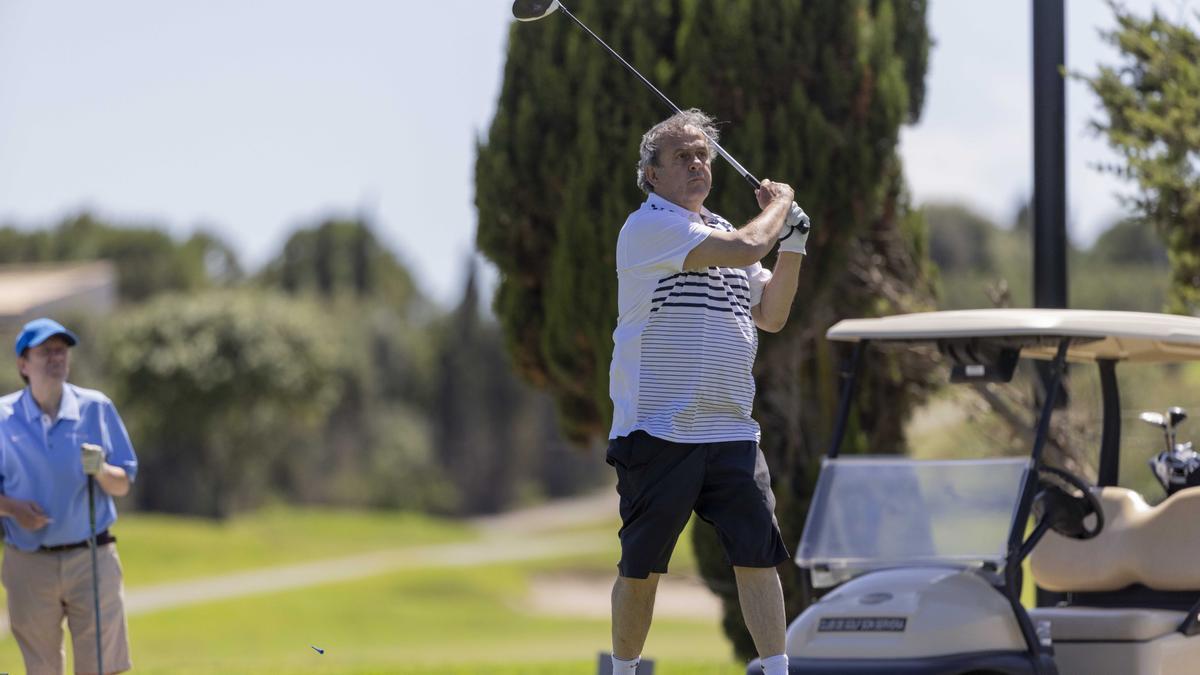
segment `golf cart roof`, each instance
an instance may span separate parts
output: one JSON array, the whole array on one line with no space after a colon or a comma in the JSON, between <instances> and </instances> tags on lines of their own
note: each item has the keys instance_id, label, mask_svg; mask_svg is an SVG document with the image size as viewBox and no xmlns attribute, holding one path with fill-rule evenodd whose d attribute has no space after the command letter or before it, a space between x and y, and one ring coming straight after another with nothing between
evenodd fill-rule
<instances>
[{"instance_id":1,"label":"golf cart roof","mask_svg":"<svg viewBox=\"0 0 1200 675\"><path fill-rule=\"evenodd\" d=\"M1021 357L1048 360L1054 357L1058 337L1081 338L1070 346L1067 358L1073 362L1089 362L1101 359L1121 361L1160 362L1200 360L1200 318L1166 314L1112 311L1056 309L978 309L919 313L872 318L843 320L829 329L827 339L850 342L866 341L923 342L994 339L1021 347Z\"/></svg>"}]
</instances>

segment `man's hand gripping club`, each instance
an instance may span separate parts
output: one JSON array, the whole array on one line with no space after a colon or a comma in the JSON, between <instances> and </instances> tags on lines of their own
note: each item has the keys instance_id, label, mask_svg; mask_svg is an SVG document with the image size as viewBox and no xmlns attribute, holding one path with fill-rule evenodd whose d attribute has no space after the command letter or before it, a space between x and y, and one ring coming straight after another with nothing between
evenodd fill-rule
<instances>
[{"instance_id":1,"label":"man's hand gripping club","mask_svg":"<svg viewBox=\"0 0 1200 675\"><path fill-rule=\"evenodd\" d=\"M811 225L810 219L793 199L795 193L787 184L763 180L756 194L760 208L766 209L771 202L782 201L789 204L788 213L778 236L780 244L779 251L784 252L806 254L805 246Z\"/></svg>"},{"instance_id":2,"label":"man's hand gripping club","mask_svg":"<svg viewBox=\"0 0 1200 675\"><path fill-rule=\"evenodd\" d=\"M81 462L84 473L89 476L95 476L100 473L104 465L104 451L101 446L89 443L85 443L81 445Z\"/></svg>"},{"instance_id":3,"label":"man's hand gripping club","mask_svg":"<svg viewBox=\"0 0 1200 675\"><path fill-rule=\"evenodd\" d=\"M806 244L811 227L811 220L796 202L792 202L784 227L780 233L779 252L796 253L806 256Z\"/></svg>"}]
</instances>

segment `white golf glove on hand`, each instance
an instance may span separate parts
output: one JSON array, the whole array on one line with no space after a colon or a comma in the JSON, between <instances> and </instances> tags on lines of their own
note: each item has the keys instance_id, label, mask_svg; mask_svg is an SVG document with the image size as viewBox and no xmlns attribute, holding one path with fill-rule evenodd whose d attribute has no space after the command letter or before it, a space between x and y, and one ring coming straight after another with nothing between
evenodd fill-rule
<instances>
[{"instance_id":1,"label":"white golf glove on hand","mask_svg":"<svg viewBox=\"0 0 1200 675\"><path fill-rule=\"evenodd\" d=\"M785 228L781 229L779 251L784 252L798 253L806 256L806 244L811 226L810 218L794 201L785 222Z\"/></svg>"},{"instance_id":2,"label":"white golf glove on hand","mask_svg":"<svg viewBox=\"0 0 1200 675\"><path fill-rule=\"evenodd\" d=\"M100 472L104 464L104 452L103 448L94 444L86 443L81 445L81 461L84 473L90 476L95 476Z\"/></svg>"}]
</instances>

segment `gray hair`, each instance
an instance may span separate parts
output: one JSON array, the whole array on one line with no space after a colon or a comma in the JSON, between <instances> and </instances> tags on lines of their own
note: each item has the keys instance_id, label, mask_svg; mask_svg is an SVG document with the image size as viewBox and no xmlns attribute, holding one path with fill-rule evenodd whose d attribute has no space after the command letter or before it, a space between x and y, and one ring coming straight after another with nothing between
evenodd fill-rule
<instances>
[{"instance_id":1,"label":"gray hair","mask_svg":"<svg viewBox=\"0 0 1200 675\"><path fill-rule=\"evenodd\" d=\"M651 165L659 166L658 154L663 138L682 134L686 127L695 127L701 130L708 138L710 158L716 154L714 145L719 135L713 118L695 107L678 113L655 125L643 135L640 146L640 157L637 169L637 183L639 188L648 194L653 193L653 186L646 180L645 169Z\"/></svg>"}]
</instances>

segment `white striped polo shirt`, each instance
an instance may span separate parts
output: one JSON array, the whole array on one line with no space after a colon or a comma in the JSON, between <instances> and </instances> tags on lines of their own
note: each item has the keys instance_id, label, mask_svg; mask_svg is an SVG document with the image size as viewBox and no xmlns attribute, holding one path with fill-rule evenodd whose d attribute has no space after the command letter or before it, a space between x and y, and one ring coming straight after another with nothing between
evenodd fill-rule
<instances>
[{"instance_id":1,"label":"white striped polo shirt","mask_svg":"<svg viewBox=\"0 0 1200 675\"><path fill-rule=\"evenodd\" d=\"M610 394L615 407L610 439L638 430L673 442L698 443L760 439L759 426L751 416L755 389L752 370L758 343L757 329L751 316L751 307L757 304L771 273L758 263L742 268L710 267L704 270L682 270L686 255L715 229L733 231L731 223L705 209L697 214L653 194L630 216L622 227L617 243L618 317L610 375Z\"/></svg>"}]
</instances>

